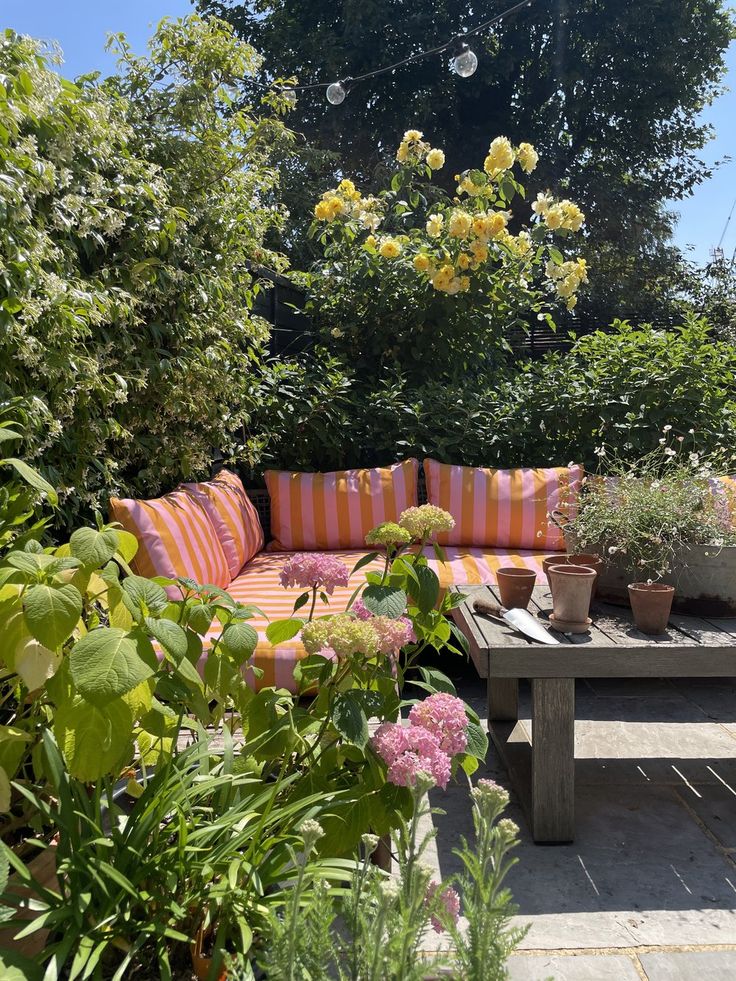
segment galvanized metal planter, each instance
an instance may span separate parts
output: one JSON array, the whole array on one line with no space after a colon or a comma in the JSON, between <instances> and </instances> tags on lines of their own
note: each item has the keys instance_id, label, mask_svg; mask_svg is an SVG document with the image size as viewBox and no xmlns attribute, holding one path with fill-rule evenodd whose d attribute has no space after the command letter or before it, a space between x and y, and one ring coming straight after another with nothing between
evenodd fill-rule
<instances>
[{"instance_id":1,"label":"galvanized metal planter","mask_svg":"<svg viewBox=\"0 0 736 981\"><path fill-rule=\"evenodd\" d=\"M736 546L702 546L694 545L682 549L672 562L672 571L659 581L675 586L673 611L686 614L715 617L736 617ZM628 584L638 579L647 578L636 574L621 556L609 556L605 548L596 549L586 546L585 551L596 551L604 557L604 564L600 572L597 587L597 595L600 600L622 605L629 605ZM574 539L570 533L565 534L568 552L576 551Z\"/></svg>"}]
</instances>

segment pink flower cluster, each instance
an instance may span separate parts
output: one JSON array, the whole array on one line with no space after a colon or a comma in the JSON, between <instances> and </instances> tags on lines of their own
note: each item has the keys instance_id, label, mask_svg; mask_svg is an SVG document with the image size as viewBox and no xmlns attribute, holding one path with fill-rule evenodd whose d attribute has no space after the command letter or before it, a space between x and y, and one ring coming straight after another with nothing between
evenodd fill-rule
<instances>
[{"instance_id":1,"label":"pink flower cluster","mask_svg":"<svg viewBox=\"0 0 736 981\"><path fill-rule=\"evenodd\" d=\"M321 587L328 595L332 595L336 586L348 586L349 572L347 565L330 555L318 553L296 553L285 562L280 575L280 581L283 588L297 587L308 589Z\"/></svg>"},{"instance_id":2,"label":"pink flower cluster","mask_svg":"<svg viewBox=\"0 0 736 981\"><path fill-rule=\"evenodd\" d=\"M455 889L449 886L445 886L439 893L438 898L444 908L447 915L455 924L458 922L460 911L460 898ZM427 888L426 901L428 905L430 903L440 887L436 881L432 880ZM436 915L431 915L431 922L435 932L440 933L445 929L442 923Z\"/></svg>"},{"instance_id":3,"label":"pink flower cluster","mask_svg":"<svg viewBox=\"0 0 736 981\"><path fill-rule=\"evenodd\" d=\"M404 726L399 723L384 723L378 728L373 739L373 747L388 767L388 781L398 786L410 787L415 785L418 775L424 773L443 789L446 788L451 772L450 758L440 748L435 737L421 726Z\"/></svg>"},{"instance_id":4,"label":"pink flower cluster","mask_svg":"<svg viewBox=\"0 0 736 981\"><path fill-rule=\"evenodd\" d=\"M440 788L445 789L451 773L451 758L464 751L467 745L467 720L463 700L445 693L437 693L412 707L409 716L410 726L404 726L400 723L385 723L380 726L372 741L373 748L388 767L388 781L399 786L414 786L419 773L426 773Z\"/></svg>"},{"instance_id":5,"label":"pink flower cluster","mask_svg":"<svg viewBox=\"0 0 736 981\"><path fill-rule=\"evenodd\" d=\"M421 726L435 736L441 749L451 757L464 751L467 746L467 730L468 722L462 700L447 693L436 693L413 706L409 714L409 720L414 725Z\"/></svg>"},{"instance_id":6,"label":"pink flower cluster","mask_svg":"<svg viewBox=\"0 0 736 981\"><path fill-rule=\"evenodd\" d=\"M358 620L370 620L380 639L380 652L387 654L394 653L410 643L416 643L417 638L411 620L405 616L395 619L383 616L374 616L367 608L362 600L358 598L353 605L352 610Z\"/></svg>"}]
</instances>

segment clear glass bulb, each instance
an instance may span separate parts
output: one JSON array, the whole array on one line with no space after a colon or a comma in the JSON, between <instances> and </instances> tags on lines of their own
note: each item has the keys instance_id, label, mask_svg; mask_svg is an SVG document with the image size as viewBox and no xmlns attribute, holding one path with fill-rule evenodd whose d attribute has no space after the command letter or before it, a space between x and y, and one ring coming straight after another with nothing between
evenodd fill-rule
<instances>
[{"instance_id":1,"label":"clear glass bulb","mask_svg":"<svg viewBox=\"0 0 736 981\"><path fill-rule=\"evenodd\" d=\"M452 66L455 72L461 77L466 78L472 76L476 71L478 64L478 59L474 52L465 44L463 44L459 54L453 59Z\"/></svg>"},{"instance_id":2,"label":"clear glass bulb","mask_svg":"<svg viewBox=\"0 0 736 981\"><path fill-rule=\"evenodd\" d=\"M284 100L291 109L295 108L297 101L297 96L296 92L292 89L284 89L281 94Z\"/></svg>"},{"instance_id":3,"label":"clear glass bulb","mask_svg":"<svg viewBox=\"0 0 736 981\"><path fill-rule=\"evenodd\" d=\"M326 91L326 94L328 102L333 105L340 105L345 100L347 93L341 81L337 81L329 85Z\"/></svg>"}]
</instances>

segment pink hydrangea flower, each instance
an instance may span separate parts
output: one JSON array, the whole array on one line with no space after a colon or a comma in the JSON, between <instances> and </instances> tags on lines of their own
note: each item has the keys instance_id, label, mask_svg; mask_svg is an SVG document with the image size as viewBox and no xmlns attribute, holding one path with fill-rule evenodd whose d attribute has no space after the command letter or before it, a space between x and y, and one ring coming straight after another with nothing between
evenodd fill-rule
<instances>
[{"instance_id":1,"label":"pink hydrangea flower","mask_svg":"<svg viewBox=\"0 0 736 981\"><path fill-rule=\"evenodd\" d=\"M456 925L458 921L460 913L460 898L455 889L449 886L444 886L439 893L438 898L445 910L447 915ZM440 887L440 885L433 879L427 888L426 903L430 903ZM436 915L431 915L431 922L434 930L438 933L443 932L445 928L442 923Z\"/></svg>"},{"instance_id":2,"label":"pink hydrangea flower","mask_svg":"<svg viewBox=\"0 0 736 981\"><path fill-rule=\"evenodd\" d=\"M348 586L349 572L348 568L344 563L330 555L319 553L296 553L285 562L280 575L280 581L283 588L297 587L308 589L321 587L328 595L332 595L336 586Z\"/></svg>"},{"instance_id":3,"label":"pink hydrangea flower","mask_svg":"<svg viewBox=\"0 0 736 981\"><path fill-rule=\"evenodd\" d=\"M380 649L382 653L392 653L417 640L413 625L409 617L405 616L396 619L380 616L375 616L367 608L362 599L358 598L352 606L352 611L359 620L371 620L374 628L378 633L381 640L381 645Z\"/></svg>"},{"instance_id":4,"label":"pink hydrangea flower","mask_svg":"<svg viewBox=\"0 0 736 981\"><path fill-rule=\"evenodd\" d=\"M409 714L409 720L415 726L423 727L434 736L440 748L451 758L467 748L467 735L468 721L463 700L443 692L432 695L413 706Z\"/></svg>"},{"instance_id":5,"label":"pink hydrangea flower","mask_svg":"<svg viewBox=\"0 0 736 981\"><path fill-rule=\"evenodd\" d=\"M426 774L445 790L451 774L451 765L450 758L440 747L436 738L425 728L411 725L406 727L398 723L384 723L378 728L372 741L374 749L388 767L387 777L390 782L398 786L414 786L420 773Z\"/></svg>"}]
</instances>

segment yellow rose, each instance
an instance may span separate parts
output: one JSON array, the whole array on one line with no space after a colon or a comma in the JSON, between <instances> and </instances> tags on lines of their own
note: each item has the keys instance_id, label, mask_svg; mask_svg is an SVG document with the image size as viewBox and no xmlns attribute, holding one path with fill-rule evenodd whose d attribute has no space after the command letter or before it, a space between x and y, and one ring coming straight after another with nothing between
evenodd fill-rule
<instances>
[{"instance_id":1,"label":"yellow rose","mask_svg":"<svg viewBox=\"0 0 736 981\"><path fill-rule=\"evenodd\" d=\"M531 144L527 143L521 143L518 148L517 158L521 168L526 174L530 173L536 168L539 158L537 152Z\"/></svg>"},{"instance_id":2,"label":"yellow rose","mask_svg":"<svg viewBox=\"0 0 736 981\"><path fill-rule=\"evenodd\" d=\"M319 201L314 209L314 216L320 220L329 220L331 217L331 212L329 202L325 201Z\"/></svg>"},{"instance_id":3,"label":"yellow rose","mask_svg":"<svg viewBox=\"0 0 736 981\"><path fill-rule=\"evenodd\" d=\"M520 255L523 256L529 253L534 245L528 232L523 229L515 239L511 235L509 238L509 243L514 250Z\"/></svg>"},{"instance_id":4,"label":"yellow rose","mask_svg":"<svg viewBox=\"0 0 736 981\"><path fill-rule=\"evenodd\" d=\"M405 132L403 139L406 142L417 142L422 139L423 133L418 130L412 129Z\"/></svg>"},{"instance_id":5,"label":"yellow rose","mask_svg":"<svg viewBox=\"0 0 736 981\"><path fill-rule=\"evenodd\" d=\"M564 298L570 297L576 290L578 286L577 280L574 277L568 276L557 283L556 288L558 295Z\"/></svg>"},{"instance_id":6,"label":"yellow rose","mask_svg":"<svg viewBox=\"0 0 736 981\"><path fill-rule=\"evenodd\" d=\"M440 214L431 214L426 224L426 230L429 235L433 237L437 237L441 234L444 223L444 217Z\"/></svg>"},{"instance_id":7,"label":"yellow rose","mask_svg":"<svg viewBox=\"0 0 736 981\"><path fill-rule=\"evenodd\" d=\"M450 235L457 238L466 238L473 226L473 220L470 214L461 210L456 210L451 213L448 229Z\"/></svg>"},{"instance_id":8,"label":"yellow rose","mask_svg":"<svg viewBox=\"0 0 736 981\"><path fill-rule=\"evenodd\" d=\"M428 153L426 157L427 165L433 170L441 169L444 165L445 161L445 154L441 149L433 148Z\"/></svg>"},{"instance_id":9,"label":"yellow rose","mask_svg":"<svg viewBox=\"0 0 736 981\"><path fill-rule=\"evenodd\" d=\"M490 213L486 221L488 232L491 238L495 238L499 236L505 231L508 220L508 216L503 212L498 211Z\"/></svg>"},{"instance_id":10,"label":"yellow rose","mask_svg":"<svg viewBox=\"0 0 736 981\"><path fill-rule=\"evenodd\" d=\"M429 256L423 253L420 253L415 256L413 264L416 271L422 273L428 271L431 265L431 260Z\"/></svg>"},{"instance_id":11,"label":"yellow rose","mask_svg":"<svg viewBox=\"0 0 736 981\"><path fill-rule=\"evenodd\" d=\"M439 290L446 291L449 285L453 281L455 271L452 265L446 264L441 267L432 277L431 281L434 288Z\"/></svg>"},{"instance_id":12,"label":"yellow rose","mask_svg":"<svg viewBox=\"0 0 736 981\"><path fill-rule=\"evenodd\" d=\"M488 248L481 240L475 240L470 244L470 249L473 254L477 263L484 262L488 257Z\"/></svg>"},{"instance_id":13,"label":"yellow rose","mask_svg":"<svg viewBox=\"0 0 736 981\"><path fill-rule=\"evenodd\" d=\"M545 193L539 192L536 200L532 205L532 211L541 217L544 217L549 209L554 203L553 199L549 193Z\"/></svg>"},{"instance_id":14,"label":"yellow rose","mask_svg":"<svg viewBox=\"0 0 736 981\"><path fill-rule=\"evenodd\" d=\"M497 137L492 142L489 148L488 154L484 162L484 169L490 175L495 177L501 172L508 169L513 165L515 157L513 149L509 140L505 137Z\"/></svg>"},{"instance_id":15,"label":"yellow rose","mask_svg":"<svg viewBox=\"0 0 736 981\"><path fill-rule=\"evenodd\" d=\"M374 235L370 234L365 240L364 243L364 248L375 249L377 245L377 241Z\"/></svg>"},{"instance_id":16,"label":"yellow rose","mask_svg":"<svg viewBox=\"0 0 736 981\"><path fill-rule=\"evenodd\" d=\"M562 214L562 227L575 232L579 231L586 217L579 207L569 200L564 200L559 204Z\"/></svg>"},{"instance_id":17,"label":"yellow rose","mask_svg":"<svg viewBox=\"0 0 736 981\"><path fill-rule=\"evenodd\" d=\"M402 250L401 243L394 239L385 239L381 244L379 248L379 254L383 257L389 259L393 259L399 256Z\"/></svg>"},{"instance_id":18,"label":"yellow rose","mask_svg":"<svg viewBox=\"0 0 736 981\"><path fill-rule=\"evenodd\" d=\"M461 253L458 258L457 263L459 268L464 270L469 268L471 260L469 256L463 253Z\"/></svg>"},{"instance_id":19,"label":"yellow rose","mask_svg":"<svg viewBox=\"0 0 736 981\"><path fill-rule=\"evenodd\" d=\"M399 146L396 155L397 162L404 163L407 161L409 154L409 149L408 145L403 141Z\"/></svg>"},{"instance_id":20,"label":"yellow rose","mask_svg":"<svg viewBox=\"0 0 736 981\"><path fill-rule=\"evenodd\" d=\"M360 198L360 194L351 180L347 179L343 179L338 186L337 191L349 199L356 200Z\"/></svg>"},{"instance_id":21,"label":"yellow rose","mask_svg":"<svg viewBox=\"0 0 736 981\"><path fill-rule=\"evenodd\" d=\"M461 276L463 277L459 277L460 287L460 291L464 292L469 290L471 282L470 277L466 276Z\"/></svg>"},{"instance_id":22,"label":"yellow rose","mask_svg":"<svg viewBox=\"0 0 736 981\"><path fill-rule=\"evenodd\" d=\"M346 204L340 199L335 197L326 202L330 212L331 217L336 217L342 214L346 211Z\"/></svg>"},{"instance_id":23,"label":"yellow rose","mask_svg":"<svg viewBox=\"0 0 736 981\"><path fill-rule=\"evenodd\" d=\"M564 218L562 210L559 204L555 204L548 208L544 215L544 221L548 228L555 230L562 227Z\"/></svg>"}]
</instances>

